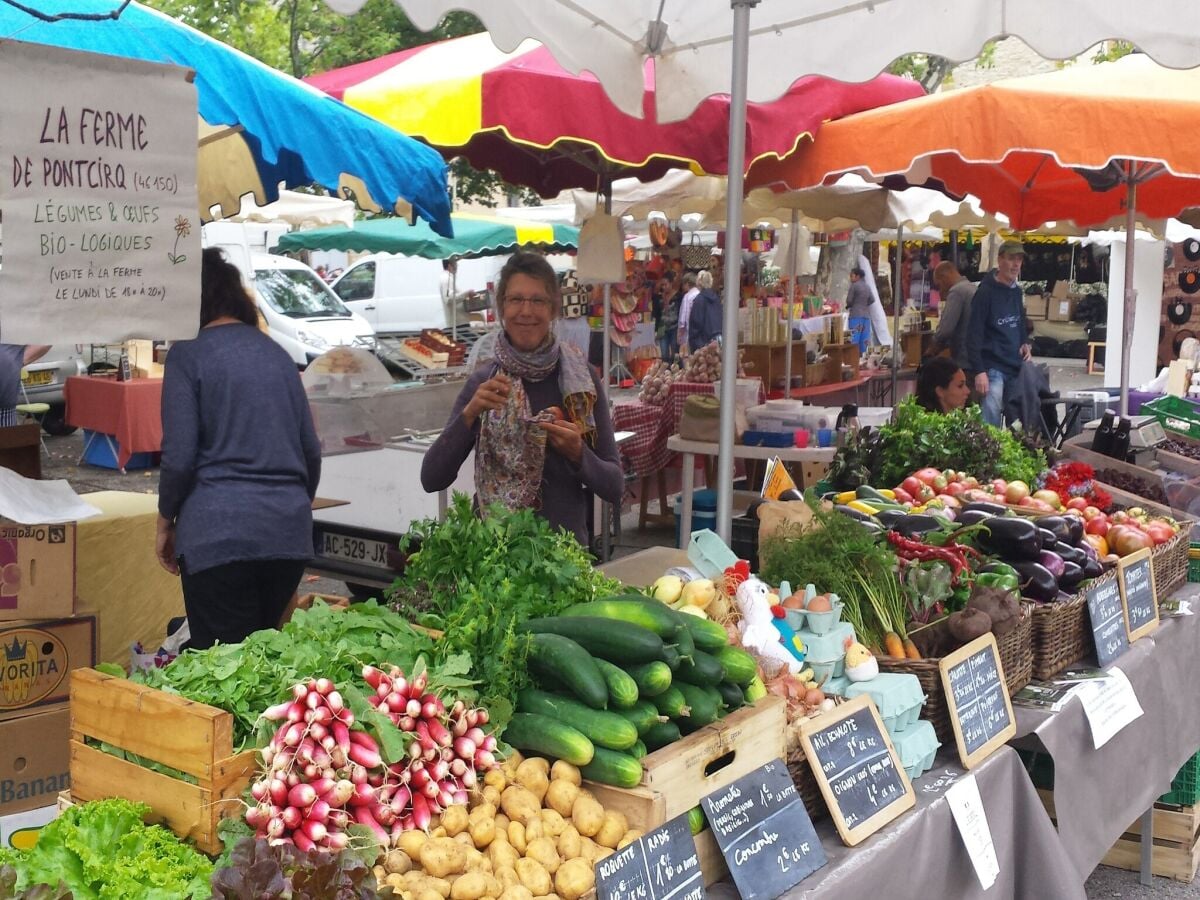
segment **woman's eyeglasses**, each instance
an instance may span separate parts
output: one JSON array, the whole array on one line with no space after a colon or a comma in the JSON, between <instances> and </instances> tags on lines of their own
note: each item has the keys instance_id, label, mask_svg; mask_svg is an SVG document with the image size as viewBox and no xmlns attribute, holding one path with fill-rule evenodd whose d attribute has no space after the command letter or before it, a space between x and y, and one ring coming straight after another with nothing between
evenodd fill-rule
<instances>
[{"instance_id":1,"label":"woman's eyeglasses","mask_svg":"<svg viewBox=\"0 0 1200 900\"><path fill-rule=\"evenodd\" d=\"M540 310L545 310L550 308L553 302L550 297L542 296L533 296L529 297L508 295L505 299L505 306L513 306L528 305Z\"/></svg>"}]
</instances>

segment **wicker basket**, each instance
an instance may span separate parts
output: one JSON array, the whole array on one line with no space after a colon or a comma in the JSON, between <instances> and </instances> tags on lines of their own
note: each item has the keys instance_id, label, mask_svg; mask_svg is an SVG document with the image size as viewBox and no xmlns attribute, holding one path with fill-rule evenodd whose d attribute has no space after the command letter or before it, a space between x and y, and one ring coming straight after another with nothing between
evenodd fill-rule
<instances>
[{"instance_id":1,"label":"wicker basket","mask_svg":"<svg viewBox=\"0 0 1200 900\"><path fill-rule=\"evenodd\" d=\"M1094 647L1089 621L1086 597L1082 590L1069 600L1036 605L1033 612L1032 645L1034 678L1041 680L1051 679L1087 654ZM1100 577L1101 579L1116 578L1115 569Z\"/></svg>"},{"instance_id":2,"label":"wicker basket","mask_svg":"<svg viewBox=\"0 0 1200 900\"><path fill-rule=\"evenodd\" d=\"M1185 524L1173 538L1153 548L1151 558L1156 592L1160 600L1164 600L1188 580L1189 555L1191 531L1190 522Z\"/></svg>"},{"instance_id":3,"label":"wicker basket","mask_svg":"<svg viewBox=\"0 0 1200 900\"><path fill-rule=\"evenodd\" d=\"M806 759L805 753L802 745L798 745L788 754L787 763L788 770L811 820L815 822L829 817L829 810L816 779Z\"/></svg>"},{"instance_id":4,"label":"wicker basket","mask_svg":"<svg viewBox=\"0 0 1200 900\"><path fill-rule=\"evenodd\" d=\"M913 674L918 677L927 698L920 717L932 721L939 741L948 745L954 743L954 734L938 667L941 658L953 649L947 631L947 619L943 618L910 632L910 637L926 657L918 660L882 656L878 658L881 671ZM1010 695L1021 689L1031 681L1033 669L1033 658L1031 650L1032 618L1031 604L1022 603L1021 617L1016 628L997 640L1001 661Z\"/></svg>"}]
</instances>

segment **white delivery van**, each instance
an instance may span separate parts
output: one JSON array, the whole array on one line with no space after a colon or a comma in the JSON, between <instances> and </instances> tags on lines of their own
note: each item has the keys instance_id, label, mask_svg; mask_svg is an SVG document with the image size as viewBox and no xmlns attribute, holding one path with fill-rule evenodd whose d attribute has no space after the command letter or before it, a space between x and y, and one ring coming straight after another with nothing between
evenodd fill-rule
<instances>
[{"instance_id":1,"label":"white delivery van","mask_svg":"<svg viewBox=\"0 0 1200 900\"><path fill-rule=\"evenodd\" d=\"M381 253L361 258L348 267L332 285L332 289L351 310L362 315L379 334L415 334L426 328L445 330L451 328L441 301L442 261L395 254ZM459 294L487 291L489 284L495 285L507 256L495 256L458 261L455 289ZM457 325L467 325L472 315L461 300L457 307Z\"/></svg>"},{"instance_id":2,"label":"white delivery van","mask_svg":"<svg viewBox=\"0 0 1200 900\"><path fill-rule=\"evenodd\" d=\"M286 350L300 368L334 346L354 346L375 352L376 346L375 331L365 319L347 308L311 268L299 261L265 252L265 248L274 244L280 234L287 231L287 226L244 223L209 223L202 231L203 245L219 247L240 271L248 287L252 289L259 310L266 323L270 336Z\"/></svg>"}]
</instances>

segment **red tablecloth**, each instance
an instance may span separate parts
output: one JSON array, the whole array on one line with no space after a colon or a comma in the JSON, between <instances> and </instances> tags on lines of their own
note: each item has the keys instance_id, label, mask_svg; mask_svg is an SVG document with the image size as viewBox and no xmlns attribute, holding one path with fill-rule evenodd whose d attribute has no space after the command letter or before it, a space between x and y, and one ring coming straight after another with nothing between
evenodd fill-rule
<instances>
[{"instance_id":1,"label":"red tablecloth","mask_svg":"<svg viewBox=\"0 0 1200 900\"><path fill-rule=\"evenodd\" d=\"M134 453L161 451L162 436L161 411L162 379L135 379L123 382L108 378L78 376L68 378L65 385L66 421L70 425L114 436L119 444L118 465L123 469Z\"/></svg>"},{"instance_id":2,"label":"red tablecloth","mask_svg":"<svg viewBox=\"0 0 1200 900\"><path fill-rule=\"evenodd\" d=\"M615 405L612 414L614 430L634 432L634 436L621 443L619 449L633 474L640 477L652 474L666 467L676 455L666 447L668 438L677 431L687 397L696 394L712 395L718 391L720 384L697 382L675 382L669 386L667 399L662 406L647 404L636 400ZM759 403L763 399L760 390Z\"/></svg>"}]
</instances>

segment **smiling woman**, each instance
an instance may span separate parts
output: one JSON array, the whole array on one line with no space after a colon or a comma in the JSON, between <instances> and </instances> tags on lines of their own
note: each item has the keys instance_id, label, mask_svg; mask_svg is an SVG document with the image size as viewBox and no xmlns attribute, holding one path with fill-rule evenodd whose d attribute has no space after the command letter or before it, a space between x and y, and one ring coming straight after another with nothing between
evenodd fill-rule
<instances>
[{"instance_id":1,"label":"smiling woman","mask_svg":"<svg viewBox=\"0 0 1200 900\"><path fill-rule=\"evenodd\" d=\"M486 361L469 379L459 395L444 431L424 458L421 475L423 488L431 493L451 486L468 455L474 450L477 499L481 507L497 502L509 508L532 508L553 525L565 527L586 547L588 542L588 491L610 502L619 502L623 491L623 474L616 450L607 399L600 381L577 349L557 342L550 329L561 303L555 272L539 253L520 252L511 257L500 274L497 296L503 331L496 339L494 359Z\"/></svg>"}]
</instances>

